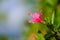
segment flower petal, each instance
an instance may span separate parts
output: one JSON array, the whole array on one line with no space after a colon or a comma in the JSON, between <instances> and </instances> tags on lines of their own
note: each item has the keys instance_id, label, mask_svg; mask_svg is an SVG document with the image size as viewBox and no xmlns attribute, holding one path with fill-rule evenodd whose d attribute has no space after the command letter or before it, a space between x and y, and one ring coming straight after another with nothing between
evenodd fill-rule
<instances>
[{"instance_id":1,"label":"flower petal","mask_svg":"<svg viewBox=\"0 0 60 40\"><path fill-rule=\"evenodd\" d=\"M35 19L40 17L40 14L36 13L34 13L33 16L34 20Z\"/></svg>"},{"instance_id":2,"label":"flower petal","mask_svg":"<svg viewBox=\"0 0 60 40\"><path fill-rule=\"evenodd\" d=\"M32 20L29 20L29 23L34 23L36 21Z\"/></svg>"}]
</instances>

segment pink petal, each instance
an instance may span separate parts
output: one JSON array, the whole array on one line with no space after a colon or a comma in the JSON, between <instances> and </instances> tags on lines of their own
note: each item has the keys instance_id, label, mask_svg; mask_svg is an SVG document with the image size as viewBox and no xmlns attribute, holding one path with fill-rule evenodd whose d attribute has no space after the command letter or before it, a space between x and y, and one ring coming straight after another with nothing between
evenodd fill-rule
<instances>
[{"instance_id":1,"label":"pink petal","mask_svg":"<svg viewBox=\"0 0 60 40\"><path fill-rule=\"evenodd\" d=\"M29 23L34 23L34 20L29 20Z\"/></svg>"},{"instance_id":2,"label":"pink petal","mask_svg":"<svg viewBox=\"0 0 60 40\"><path fill-rule=\"evenodd\" d=\"M43 23L45 22L41 19L40 18L39 22Z\"/></svg>"},{"instance_id":3,"label":"pink petal","mask_svg":"<svg viewBox=\"0 0 60 40\"><path fill-rule=\"evenodd\" d=\"M35 19L40 17L40 14L36 13L34 13L33 16L34 20Z\"/></svg>"},{"instance_id":4,"label":"pink petal","mask_svg":"<svg viewBox=\"0 0 60 40\"><path fill-rule=\"evenodd\" d=\"M40 13L40 17L42 18L42 13Z\"/></svg>"},{"instance_id":5,"label":"pink petal","mask_svg":"<svg viewBox=\"0 0 60 40\"><path fill-rule=\"evenodd\" d=\"M41 19L43 18L37 18L39 19L34 19L36 23L37 22L43 23L45 22Z\"/></svg>"}]
</instances>

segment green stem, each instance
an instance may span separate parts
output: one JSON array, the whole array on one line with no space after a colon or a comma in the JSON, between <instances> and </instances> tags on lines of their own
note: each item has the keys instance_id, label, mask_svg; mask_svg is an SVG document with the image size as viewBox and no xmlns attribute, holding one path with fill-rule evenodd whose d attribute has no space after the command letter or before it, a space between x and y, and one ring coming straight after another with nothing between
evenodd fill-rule
<instances>
[{"instance_id":1,"label":"green stem","mask_svg":"<svg viewBox=\"0 0 60 40\"><path fill-rule=\"evenodd\" d=\"M54 14L55 12L53 10L52 19L52 24L54 24Z\"/></svg>"}]
</instances>

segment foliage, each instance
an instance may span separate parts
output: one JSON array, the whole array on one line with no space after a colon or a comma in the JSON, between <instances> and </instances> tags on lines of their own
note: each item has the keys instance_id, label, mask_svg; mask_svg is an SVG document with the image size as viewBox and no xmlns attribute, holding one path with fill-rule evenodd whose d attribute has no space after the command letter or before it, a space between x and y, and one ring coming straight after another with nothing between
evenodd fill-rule
<instances>
[{"instance_id":1,"label":"foliage","mask_svg":"<svg viewBox=\"0 0 60 40\"><path fill-rule=\"evenodd\" d=\"M41 9L42 11L42 15L43 13L42 18L43 19L45 23L40 23L42 22L35 21L35 23L28 23L29 29L30 27L28 34L29 35L33 33L35 33L38 37L34 40L60 40L60 3L57 2L60 0L40 0L39 4L37 4L38 6L38 11L39 13Z\"/></svg>"}]
</instances>

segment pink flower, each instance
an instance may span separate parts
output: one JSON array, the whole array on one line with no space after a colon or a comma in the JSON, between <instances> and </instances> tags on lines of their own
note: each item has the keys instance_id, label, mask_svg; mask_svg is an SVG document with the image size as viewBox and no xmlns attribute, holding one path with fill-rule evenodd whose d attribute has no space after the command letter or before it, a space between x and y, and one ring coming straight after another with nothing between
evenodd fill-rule
<instances>
[{"instance_id":1,"label":"pink flower","mask_svg":"<svg viewBox=\"0 0 60 40\"><path fill-rule=\"evenodd\" d=\"M42 18L42 13L40 12L41 13L36 13L36 11L33 15L29 13L29 15L30 15L34 18L28 21L31 23L37 22L44 23L43 19Z\"/></svg>"}]
</instances>

